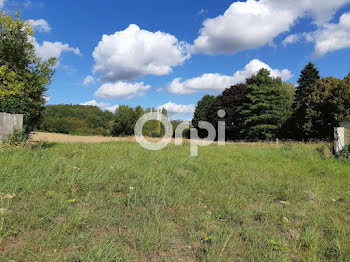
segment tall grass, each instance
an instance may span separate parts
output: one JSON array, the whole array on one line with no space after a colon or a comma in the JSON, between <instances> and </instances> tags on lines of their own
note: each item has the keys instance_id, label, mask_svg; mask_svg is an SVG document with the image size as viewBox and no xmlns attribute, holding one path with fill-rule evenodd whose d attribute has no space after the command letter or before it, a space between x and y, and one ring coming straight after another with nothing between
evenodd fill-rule
<instances>
[{"instance_id":1,"label":"tall grass","mask_svg":"<svg viewBox=\"0 0 350 262\"><path fill-rule=\"evenodd\" d=\"M59 144L51 146L0 152L0 193L15 195L0 214L3 224L0 239L0 260L5 261L224 261L350 261L350 163L332 158L321 152L319 145L290 144L286 145L258 144L230 144L224 147L213 145L199 150L199 157L195 158L189 156L189 144L181 147L170 145L162 151L146 151L133 142L94 144Z\"/></svg>"}]
</instances>

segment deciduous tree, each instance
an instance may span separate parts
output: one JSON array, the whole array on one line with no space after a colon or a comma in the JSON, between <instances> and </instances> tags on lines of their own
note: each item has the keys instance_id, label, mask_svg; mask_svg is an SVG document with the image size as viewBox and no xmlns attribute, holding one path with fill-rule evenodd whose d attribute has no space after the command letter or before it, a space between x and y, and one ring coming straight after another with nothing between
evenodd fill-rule
<instances>
[{"instance_id":1,"label":"deciduous tree","mask_svg":"<svg viewBox=\"0 0 350 262\"><path fill-rule=\"evenodd\" d=\"M54 57L46 61L42 61L36 56L32 40L33 34L33 30L29 23L21 19L18 12L14 17L2 11L0 13L0 111L11 113L24 113L24 123L27 131L30 131L37 126L40 121L45 101L44 97L44 93L54 73L54 68L56 61Z\"/></svg>"}]
</instances>

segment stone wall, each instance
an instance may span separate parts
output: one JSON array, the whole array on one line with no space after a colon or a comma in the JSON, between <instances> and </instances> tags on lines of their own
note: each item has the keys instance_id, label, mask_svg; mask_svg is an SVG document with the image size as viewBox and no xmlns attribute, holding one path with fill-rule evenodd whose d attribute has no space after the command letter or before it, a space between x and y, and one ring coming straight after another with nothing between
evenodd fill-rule
<instances>
[{"instance_id":1,"label":"stone wall","mask_svg":"<svg viewBox=\"0 0 350 262\"><path fill-rule=\"evenodd\" d=\"M14 128L18 129L22 129L23 127L23 115L21 114L16 114L0 113L0 143L2 143L4 139L5 139L13 132Z\"/></svg>"}]
</instances>

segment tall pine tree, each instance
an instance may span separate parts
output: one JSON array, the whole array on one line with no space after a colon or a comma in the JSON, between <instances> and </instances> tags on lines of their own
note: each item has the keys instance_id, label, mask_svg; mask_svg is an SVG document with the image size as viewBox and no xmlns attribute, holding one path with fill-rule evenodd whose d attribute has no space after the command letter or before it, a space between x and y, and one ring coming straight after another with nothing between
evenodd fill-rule
<instances>
[{"instance_id":1,"label":"tall pine tree","mask_svg":"<svg viewBox=\"0 0 350 262\"><path fill-rule=\"evenodd\" d=\"M309 62L301 72L298 82L299 85L296 90L295 99L293 106L294 112L292 118L291 124L292 133L292 137L299 140L304 140L310 138L311 132L311 122L307 120L306 115L308 96L312 93L312 88L320 78L319 72L313 63Z\"/></svg>"},{"instance_id":2,"label":"tall pine tree","mask_svg":"<svg viewBox=\"0 0 350 262\"><path fill-rule=\"evenodd\" d=\"M245 123L244 128L242 132L247 139L260 140L270 140L276 138L279 131L283 123L282 119L285 119L285 115L287 111L288 104L281 78L272 78L269 71L265 69L261 69L256 75L247 80L247 87L248 91L246 100L242 105L241 110Z\"/></svg>"}]
</instances>

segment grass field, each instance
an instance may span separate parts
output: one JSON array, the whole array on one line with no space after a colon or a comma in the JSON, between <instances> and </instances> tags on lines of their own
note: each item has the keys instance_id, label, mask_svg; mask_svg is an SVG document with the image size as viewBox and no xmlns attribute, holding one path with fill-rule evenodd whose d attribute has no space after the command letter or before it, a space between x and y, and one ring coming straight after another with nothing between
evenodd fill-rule
<instances>
[{"instance_id":1,"label":"grass field","mask_svg":"<svg viewBox=\"0 0 350 262\"><path fill-rule=\"evenodd\" d=\"M211 146L199 149L199 157L189 157L189 145L180 146L170 145L165 150L153 152L142 149L138 144L131 142L92 144L56 144L40 147L0 152L0 189L2 193L0 205L0 261L350 261L350 163L324 155L322 145L284 144L230 144L223 147Z\"/></svg>"}]
</instances>

